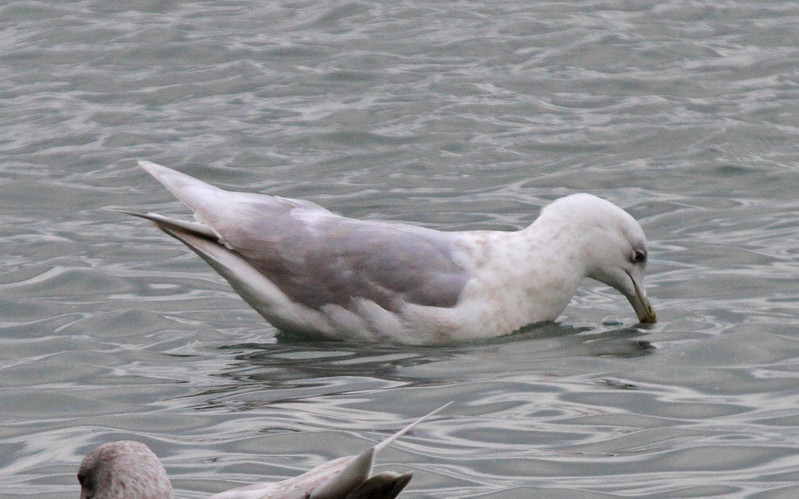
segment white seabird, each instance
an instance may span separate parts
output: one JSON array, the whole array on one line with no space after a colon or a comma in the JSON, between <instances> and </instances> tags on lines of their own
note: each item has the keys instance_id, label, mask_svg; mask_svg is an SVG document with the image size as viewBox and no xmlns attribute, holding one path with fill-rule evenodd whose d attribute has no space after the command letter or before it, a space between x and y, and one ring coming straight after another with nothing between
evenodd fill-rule
<instances>
[{"instance_id":1,"label":"white seabird","mask_svg":"<svg viewBox=\"0 0 799 499\"><path fill-rule=\"evenodd\" d=\"M320 465L299 476L275 483L259 483L212 495L207 499L391 499L396 497L411 480L412 473L400 474L388 471L371 476L375 454L391 444L423 420L447 407L447 403L410 424L389 437L358 455L342 457ZM166 472L158 457L144 444L136 441L115 441L98 446L85 456L81 463L77 476L81 489L81 499L174 499L174 492Z\"/></svg>"},{"instance_id":2,"label":"white seabird","mask_svg":"<svg viewBox=\"0 0 799 499\"><path fill-rule=\"evenodd\" d=\"M141 160L138 164L194 211L195 223L152 214L133 214L153 221L160 229L187 245L220 273L253 308L279 329L340 339L429 344L489 338L511 333L528 324L553 320L563 311L584 277L594 278L620 291L630 302L642 324L657 321L644 287L644 272L648 254L645 235L637 221L625 211L606 200L584 193L570 195L549 203L531 225L519 231L440 231L401 223L360 220L339 216L312 202L259 194L227 191L155 163Z\"/></svg>"}]
</instances>

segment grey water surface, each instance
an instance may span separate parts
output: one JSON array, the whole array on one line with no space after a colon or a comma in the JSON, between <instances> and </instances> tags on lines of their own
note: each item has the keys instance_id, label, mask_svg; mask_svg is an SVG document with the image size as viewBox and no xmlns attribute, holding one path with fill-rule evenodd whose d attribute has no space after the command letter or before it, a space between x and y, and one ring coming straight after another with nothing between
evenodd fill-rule
<instances>
[{"instance_id":1,"label":"grey water surface","mask_svg":"<svg viewBox=\"0 0 799 499\"><path fill-rule=\"evenodd\" d=\"M144 440L161 457L181 498L192 498L243 483L289 477L331 458L359 451L448 400L456 402L379 456L380 468L415 472L404 498L648 497L798 497L799 485L799 3L783 1L418 1L47 1L21 0L0 3L0 497L78 497L75 475L81 457L98 443L125 438ZM438 229L516 229L533 221L542 205L564 194L585 191L609 198L639 218L651 243L647 285L660 322L641 327L625 298L602 284L587 282L558 321L485 343L422 347L323 342L285 336L263 321L196 255L146 222L114 211L128 208L182 216L188 211L134 163L146 158L228 188L307 198L348 216L406 221Z\"/></svg>"}]
</instances>

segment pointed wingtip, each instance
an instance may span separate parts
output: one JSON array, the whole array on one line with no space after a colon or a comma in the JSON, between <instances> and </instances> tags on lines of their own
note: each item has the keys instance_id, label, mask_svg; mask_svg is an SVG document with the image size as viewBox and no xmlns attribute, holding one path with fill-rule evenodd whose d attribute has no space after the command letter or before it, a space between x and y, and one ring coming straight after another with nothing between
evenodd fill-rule
<instances>
[{"instance_id":1,"label":"pointed wingtip","mask_svg":"<svg viewBox=\"0 0 799 499\"><path fill-rule=\"evenodd\" d=\"M317 498L330 498L347 497L349 493L358 487L368 479L373 467L375 451L374 448L369 448L356 456L340 471L318 490L314 491L311 497Z\"/></svg>"},{"instance_id":2,"label":"pointed wingtip","mask_svg":"<svg viewBox=\"0 0 799 499\"><path fill-rule=\"evenodd\" d=\"M455 402L451 401L443 405L417 419L400 430L374 446L375 452L378 452L391 444L400 437L405 434L417 425L423 421L441 411Z\"/></svg>"},{"instance_id":3,"label":"pointed wingtip","mask_svg":"<svg viewBox=\"0 0 799 499\"><path fill-rule=\"evenodd\" d=\"M143 169L148 173L160 181L160 177L165 174L172 173L177 173L176 171L164 166L154 162L146 160L140 160L137 162L139 167Z\"/></svg>"},{"instance_id":4,"label":"pointed wingtip","mask_svg":"<svg viewBox=\"0 0 799 499\"><path fill-rule=\"evenodd\" d=\"M163 166L148 160L138 160L137 162L139 167L143 168L146 170L150 168L156 167L157 168L163 168Z\"/></svg>"},{"instance_id":5,"label":"pointed wingtip","mask_svg":"<svg viewBox=\"0 0 799 499\"><path fill-rule=\"evenodd\" d=\"M203 181L186 174L162 165L146 160L139 160L138 165L153 177L196 213L214 209L213 201L218 201L217 197L225 191ZM228 201L221 201L217 203L223 205Z\"/></svg>"}]
</instances>

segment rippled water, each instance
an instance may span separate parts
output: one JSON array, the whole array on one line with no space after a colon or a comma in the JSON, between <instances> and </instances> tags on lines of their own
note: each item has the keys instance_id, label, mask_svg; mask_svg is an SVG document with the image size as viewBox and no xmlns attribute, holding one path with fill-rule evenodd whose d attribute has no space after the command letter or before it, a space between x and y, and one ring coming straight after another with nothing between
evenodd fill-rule
<instances>
[{"instance_id":1,"label":"rippled water","mask_svg":"<svg viewBox=\"0 0 799 499\"><path fill-rule=\"evenodd\" d=\"M584 2L322 2L43 2L23 0L0 5L0 244L3 254L0 294L0 497L78 497L75 472L82 455L101 442L123 438L145 440L162 458L182 499L244 483L290 476L330 458L358 451L447 400L456 402L381 455L380 464L416 475L403 497L796 497L799 491L799 267L799 7L793 2L588 1ZM661 322L641 329L624 297L602 285L588 282L558 321L488 343L429 348L300 341L277 334L193 253L144 222L112 211L121 208L185 214L179 203L134 164L146 157L226 187L307 198L349 216L409 221L440 229L510 229L528 224L549 199L584 190L610 198L641 220L651 242L648 288Z\"/></svg>"}]
</instances>

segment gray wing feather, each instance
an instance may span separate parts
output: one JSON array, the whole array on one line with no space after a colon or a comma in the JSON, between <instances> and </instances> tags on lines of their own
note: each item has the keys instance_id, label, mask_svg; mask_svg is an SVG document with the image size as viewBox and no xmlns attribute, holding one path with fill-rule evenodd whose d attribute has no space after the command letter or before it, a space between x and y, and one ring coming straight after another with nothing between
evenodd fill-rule
<instances>
[{"instance_id":1,"label":"gray wing feather","mask_svg":"<svg viewBox=\"0 0 799 499\"><path fill-rule=\"evenodd\" d=\"M307 208L270 204L250 207L247 211L259 215L250 217L243 225L240 218L231 225L218 218L212 228L220 234L227 246L241 255L295 301L316 309L330 303L347 307L353 299L363 298L373 301L388 310L396 310L404 302L440 307L454 307L468 277L453 259L454 244L446 234L407 225L355 220L337 216L325 211L308 212Z\"/></svg>"}]
</instances>

